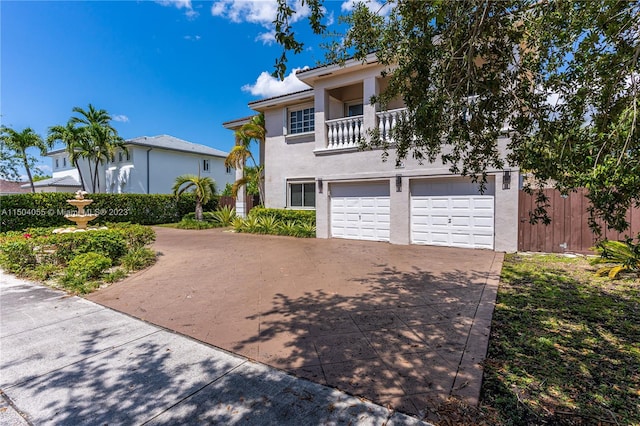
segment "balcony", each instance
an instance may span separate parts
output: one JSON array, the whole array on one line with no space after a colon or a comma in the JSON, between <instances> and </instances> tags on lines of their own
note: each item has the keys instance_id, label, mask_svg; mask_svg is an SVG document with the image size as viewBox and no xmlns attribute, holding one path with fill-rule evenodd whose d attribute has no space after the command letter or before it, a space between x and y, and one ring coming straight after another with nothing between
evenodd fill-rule
<instances>
[{"instance_id":1,"label":"balcony","mask_svg":"<svg viewBox=\"0 0 640 426\"><path fill-rule=\"evenodd\" d=\"M364 125L364 115L347 117L329 120L326 121L327 142L326 149L333 150L358 147L361 139L366 137L367 130ZM376 114L376 123L382 139L390 143L394 142L390 132L396 125L407 108L396 109L378 112Z\"/></svg>"}]
</instances>

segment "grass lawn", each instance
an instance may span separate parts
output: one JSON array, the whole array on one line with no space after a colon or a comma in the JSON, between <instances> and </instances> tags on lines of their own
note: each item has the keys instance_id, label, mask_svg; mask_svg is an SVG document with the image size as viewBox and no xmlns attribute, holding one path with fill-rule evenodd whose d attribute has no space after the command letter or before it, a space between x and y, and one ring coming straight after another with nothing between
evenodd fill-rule
<instances>
[{"instance_id":1,"label":"grass lawn","mask_svg":"<svg viewBox=\"0 0 640 426\"><path fill-rule=\"evenodd\" d=\"M506 256L493 321L481 398L481 410L487 412L501 424L512 425L564 424L569 425L640 425L640 281L637 277L617 280L595 277L595 269L584 257L570 258L552 255L529 255L515 254Z\"/></svg>"}]
</instances>

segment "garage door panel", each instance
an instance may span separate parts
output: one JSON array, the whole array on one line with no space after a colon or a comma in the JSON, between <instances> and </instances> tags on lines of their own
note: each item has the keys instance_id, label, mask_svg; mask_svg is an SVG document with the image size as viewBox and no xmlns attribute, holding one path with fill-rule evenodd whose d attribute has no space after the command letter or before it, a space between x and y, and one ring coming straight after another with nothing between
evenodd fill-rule
<instances>
[{"instance_id":1,"label":"garage door panel","mask_svg":"<svg viewBox=\"0 0 640 426\"><path fill-rule=\"evenodd\" d=\"M331 237L381 241L389 241L390 216L389 181L364 184L331 184ZM346 216L340 214L343 210L347 212Z\"/></svg>"},{"instance_id":2,"label":"garage door panel","mask_svg":"<svg viewBox=\"0 0 640 426\"><path fill-rule=\"evenodd\" d=\"M412 195L411 200L411 242L417 244L425 244L475 248L486 248L493 249L494 233L494 197L489 195L474 195L464 196L460 195L446 196ZM424 191L437 192L440 190L432 186L424 186Z\"/></svg>"}]
</instances>

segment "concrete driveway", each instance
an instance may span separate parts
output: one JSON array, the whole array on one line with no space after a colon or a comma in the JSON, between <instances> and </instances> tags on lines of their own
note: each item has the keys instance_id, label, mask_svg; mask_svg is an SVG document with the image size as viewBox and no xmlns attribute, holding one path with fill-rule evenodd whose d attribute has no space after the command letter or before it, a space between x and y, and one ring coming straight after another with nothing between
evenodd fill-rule
<instances>
[{"instance_id":1,"label":"concrete driveway","mask_svg":"<svg viewBox=\"0 0 640 426\"><path fill-rule=\"evenodd\" d=\"M489 251L420 246L398 246L382 243L333 239L328 240L240 234L222 230L192 231L156 227L157 237L154 249L161 253L157 265L89 296L91 300L213 345L309 379L411 414L426 415L437 405L451 396L457 396L474 405L478 401L485 355L503 255Z\"/></svg>"}]
</instances>

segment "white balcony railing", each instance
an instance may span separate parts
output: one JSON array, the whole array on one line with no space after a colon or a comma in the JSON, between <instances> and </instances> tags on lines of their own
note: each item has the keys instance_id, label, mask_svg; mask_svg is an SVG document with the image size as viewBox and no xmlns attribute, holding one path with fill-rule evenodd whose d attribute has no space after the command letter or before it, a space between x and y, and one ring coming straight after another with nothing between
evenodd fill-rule
<instances>
[{"instance_id":1,"label":"white balcony railing","mask_svg":"<svg viewBox=\"0 0 640 426\"><path fill-rule=\"evenodd\" d=\"M367 129L364 128L363 115L329 120L326 121L327 133L327 149L337 149L358 147L361 139L365 137ZM391 133L391 131L402 118L402 114L406 111L406 107L392 110L376 112L378 130L382 139L391 143L394 143Z\"/></svg>"},{"instance_id":2,"label":"white balcony railing","mask_svg":"<svg viewBox=\"0 0 640 426\"><path fill-rule=\"evenodd\" d=\"M327 145L327 149L335 149L357 147L359 143L360 138L364 136L363 115L355 116L336 119L326 121L327 131L327 137L328 141Z\"/></svg>"},{"instance_id":3,"label":"white balcony railing","mask_svg":"<svg viewBox=\"0 0 640 426\"><path fill-rule=\"evenodd\" d=\"M381 139L389 142L390 143L394 142L391 131L396 125L401 118L403 113L408 109L405 108L399 108L399 109L377 112L376 115L378 119L378 130L379 130Z\"/></svg>"}]
</instances>

